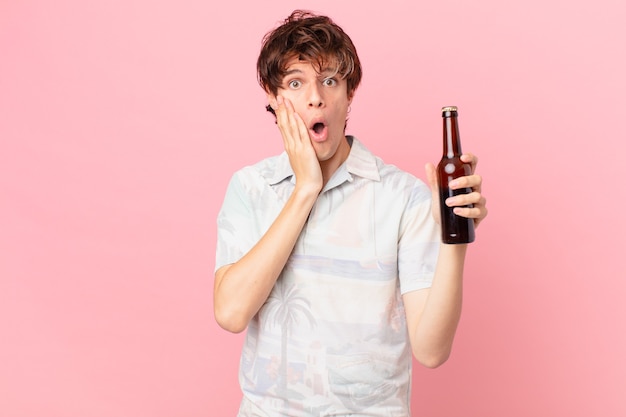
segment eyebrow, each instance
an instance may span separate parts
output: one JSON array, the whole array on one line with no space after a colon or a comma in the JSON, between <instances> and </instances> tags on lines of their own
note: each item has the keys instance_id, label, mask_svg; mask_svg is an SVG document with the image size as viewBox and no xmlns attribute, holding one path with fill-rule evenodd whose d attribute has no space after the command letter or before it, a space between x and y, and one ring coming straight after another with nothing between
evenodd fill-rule
<instances>
[{"instance_id":1,"label":"eyebrow","mask_svg":"<svg viewBox=\"0 0 626 417\"><path fill-rule=\"evenodd\" d=\"M292 70L287 70L284 75L287 76L296 73L304 73L299 69L290 69Z\"/></svg>"},{"instance_id":2,"label":"eyebrow","mask_svg":"<svg viewBox=\"0 0 626 417\"><path fill-rule=\"evenodd\" d=\"M334 75L338 74L338 70L328 67L322 70L319 74L319 76L323 76ZM293 74L302 74L303 72L302 70L298 69L290 69L292 70L287 70L284 75L286 77Z\"/></svg>"}]
</instances>

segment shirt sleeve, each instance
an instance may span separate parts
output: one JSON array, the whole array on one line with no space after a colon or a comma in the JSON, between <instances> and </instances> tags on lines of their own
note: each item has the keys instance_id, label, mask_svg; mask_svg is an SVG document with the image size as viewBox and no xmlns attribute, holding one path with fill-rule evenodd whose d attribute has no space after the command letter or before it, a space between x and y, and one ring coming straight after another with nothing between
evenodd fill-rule
<instances>
[{"instance_id":1,"label":"shirt sleeve","mask_svg":"<svg viewBox=\"0 0 626 417\"><path fill-rule=\"evenodd\" d=\"M401 293L403 294L408 292L431 287L439 251L440 241L440 227L434 220L432 214L432 194L428 186L420 180L416 180L401 220L398 248L398 269Z\"/></svg>"},{"instance_id":2,"label":"shirt sleeve","mask_svg":"<svg viewBox=\"0 0 626 417\"><path fill-rule=\"evenodd\" d=\"M217 218L217 237L215 271L225 265L233 263L239 260L254 244L251 233L254 229L254 219L253 212L254 208L249 195L244 187L242 180L242 172L240 170L234 174L229 183L226 191L223 203Z\"/></svg>"}]
</instances>

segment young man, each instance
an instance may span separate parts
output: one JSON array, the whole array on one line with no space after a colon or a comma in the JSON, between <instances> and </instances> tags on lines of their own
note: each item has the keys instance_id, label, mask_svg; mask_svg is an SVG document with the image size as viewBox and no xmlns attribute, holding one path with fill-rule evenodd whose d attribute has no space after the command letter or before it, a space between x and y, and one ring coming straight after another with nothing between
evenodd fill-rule
<instances>
[{"instance_id":1,"label":"young man","mask_svg":"<svg viewBox=\"0 0 626 417\"><path fill-rule=\"evenodd\" d=\"M448 359L461 312L463 267L467 245L441 245L434 165L426 165L430 188L415 177L374 157L355 137L345 135L347 115L361 76L360 62L351 39L328 18L296 10L284 23L265 37L258 61L258 73L283 140L285 152L234 173L218 218L218 241L214 293L215 318L222 327L234 333L248 329L241 359L240 382L243 393L239 416L287 417L322 416L409 416L412 355L427 367L436 367ZM473 208L455 208L456 214L474 219L477 225L486 215L485 201L480 192L482 179L475 174L456 180L452 188L471 187L474 191L449 202L452 207L473 204ZM468 154L462 158L476 167L476 158Z\"/></svg>"}]
</instances>

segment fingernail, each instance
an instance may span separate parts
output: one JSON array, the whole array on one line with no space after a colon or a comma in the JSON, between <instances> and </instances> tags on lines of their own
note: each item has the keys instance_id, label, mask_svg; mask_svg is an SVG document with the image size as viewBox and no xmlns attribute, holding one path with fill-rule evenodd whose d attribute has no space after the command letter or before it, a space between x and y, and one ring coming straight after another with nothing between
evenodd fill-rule
<instances>
[{"instance_id":1,"label":"fingernail","mask_svg":"<svg viewBox=\"0 0 626 417\"><path fill-rule=\"evenodd\" d=\"M455 202L455 198L451 197L445 200L446 205L449 206L453 206Z\"/></svg>"},{"instance_id":2,"label":"fingernail","mask_svg":"<svg viewBox=\"0 0 626 417\"><path fill-rule=\"evenodd\" d=\"M454 187L458 186L458 182L457 180L453 180L451 181L450 181L448 185L450 186L448 187Z\"/></svg>"}]
</instances>

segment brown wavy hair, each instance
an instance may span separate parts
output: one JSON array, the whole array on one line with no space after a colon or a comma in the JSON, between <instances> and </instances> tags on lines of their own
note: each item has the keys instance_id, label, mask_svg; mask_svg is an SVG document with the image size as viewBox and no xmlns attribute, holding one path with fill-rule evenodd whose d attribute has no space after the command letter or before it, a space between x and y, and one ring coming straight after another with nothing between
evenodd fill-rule
<instances>
[{"instance_id":1,"label":"brown wavy hair","mask_svg":"<svg viewBox=\"0 0 626 417\"><path fill-rule=\"evenodd\" d=\"M352 96L362 79L362 70L355 46L350 38L343 30L328 17L316 15L311 12L302 10L296 10L279 26L265 35L257 64L258 82L266 92L276 95L286 73L286 65L293 57L297 57L301 60L309 62L321 72L330 64L347 83L348 98Z\"/></svg>"}]
</instances>

